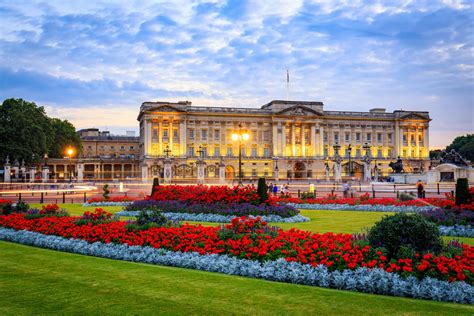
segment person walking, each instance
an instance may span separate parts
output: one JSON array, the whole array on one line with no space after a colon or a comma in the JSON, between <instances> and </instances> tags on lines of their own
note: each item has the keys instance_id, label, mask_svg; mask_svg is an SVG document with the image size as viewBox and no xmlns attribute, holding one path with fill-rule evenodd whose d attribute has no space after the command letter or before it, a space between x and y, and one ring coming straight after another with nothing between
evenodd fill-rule
<instances>
[{"instance_id":1,"label":"person walking","mask_svg":"<svg viewBox=\"0 0 474 316\"><path fill-rule=\"evenodd\" d=\"M420 180L419 179L416 185L417 190L417 194L418 198L424 198L424 186L422 181Z\"/></svg>"},{"instance_id":2,"label":"person walking","mask_svg":"<svg viewBox=\"0 0 474 316\"><path fill-rule=\"evenodd\" d=\"M273 187L273 195L276 196L277 196L278 191L278 187L276 183L275 184Z\"/></svg>"}]
</instances>

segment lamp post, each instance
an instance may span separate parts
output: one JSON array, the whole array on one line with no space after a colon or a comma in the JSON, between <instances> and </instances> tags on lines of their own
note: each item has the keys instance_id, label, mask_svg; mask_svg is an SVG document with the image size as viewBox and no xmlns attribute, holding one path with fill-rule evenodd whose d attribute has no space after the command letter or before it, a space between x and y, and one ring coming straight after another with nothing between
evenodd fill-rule
<instances>
[{"instance_id":1,"label":"lamp post","mask_svg":"<svg viewBox=\"0 0 474 316\"><path fill-rule=\"evenodd\" d=\"M74 149L71 147L70 146L67 150L67 154L69 157L69 182L72 182L72 156L74 153Z\"/></svg>"},{"instance_id":2,"label":"lamp post","mask_svg":"<svg viewBox=\"0 0 474 316\"><path fill-rule=\"evenodd\" d=\"M352 149L351 144L349 144L347 149L348 151L349 168L349 173L351 177L353 176L352 159L351 155Z\"/></svg>"},{"instance_id":3,"label":"lamp post","mask_svg":"<svg viewBox=\"0 0 474 316\"><path fill-rule=\"evenodd\" d=\"M239 166L238 170L239 174L239 186L243 185L242 184L242 167L241 169L242 162L241 164L242 156L242 149L241 151L242 145L242 140L246 141L249 139L249 135L250 134L243 132L241 123L240 122L238 126L239 128L238 133L233 133L232 136L232 140L235 141L239 141Z\"/></svg>"}]
</instances>

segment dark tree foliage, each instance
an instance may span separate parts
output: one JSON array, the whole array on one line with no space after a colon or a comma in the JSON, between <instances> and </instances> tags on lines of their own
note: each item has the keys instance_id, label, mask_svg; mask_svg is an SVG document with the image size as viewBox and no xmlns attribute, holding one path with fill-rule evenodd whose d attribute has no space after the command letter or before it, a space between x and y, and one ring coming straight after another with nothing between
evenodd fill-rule
<instances>
[{"instance_id":1,"label":"dark tree foliage","mask_svg":"<svg viewBox=\"0 0 474 316\"><path fill-rule=\"evenodd\" d=\"M259 197L260 203L264 203L268 198L268 188L266 184L265 178L261 177L263 178L259 178L258 183L257 189L257 193Z\"/></svg>"},{"instance_id":2,"label":"dark tree foliage","mask_svg":"<svg viewBox=\"0 0 474 316\"><path fill-rule=\"evenodd\" d=\"M150 197L151 196L153 198L156 188L157 187L159 186L159 180L156 176L153 180L152 188L151 193Z\"/></svg>"},{"instance_id":3,"label":"dark tree foliage","mask_svg":"<svg viewBox=\"0 0 474 316\"><path fill-rule=\"evenodd\" d=\"M468 180L467 178L459 178L458 180L457 178L455 197L455 204L459 206L463 204L468 204L470 199L469 187Z\"/></svg>"},{"instance_id":4,"label":"dark tree foliage","mask_svg":"<svg viewBox=\"0 0 474 316\"><path fill-rule=\"evenodd\" d=\"M0 165L3 164L8 155L12 163L14 159L23 160L27 163L35 163L41 161L46 153L50 158L60 158L65 156L64 150L69 146L74 146L77 155L82 149L80 138L76 133L73 125L67 121L48 117L45 112L44 107L38 106L32 102L28 102L22 99L7 99L0 105Z\"/></svg>"}]
</instances>

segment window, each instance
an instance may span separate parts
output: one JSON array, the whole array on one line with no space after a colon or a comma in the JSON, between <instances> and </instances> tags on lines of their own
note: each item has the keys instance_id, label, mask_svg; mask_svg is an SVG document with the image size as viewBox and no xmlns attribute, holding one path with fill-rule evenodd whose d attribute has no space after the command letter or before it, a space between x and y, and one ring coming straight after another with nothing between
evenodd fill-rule
<instances>
[{"instance_id":1,"label":"window","mask_svg":"<svg viewBox=\"0 0 474 316\"><path fill-rule=\"evenodd\" d=\"M356 149L356 157L361 157L361 151L358 147L358 149Z\"/></svg>"},{"instance_id":2,"label":"window","mask_svg":"<svg viewBox=\"0 0 474 316\"><path fill-rule=\"evenodd\" d=\"M88 146L88 149L92 149L92 146Z\"/></svg>"},{"instance_id":3,"label":"window","mask_svg":"<svg viewBox=\"0 0 474 316\"><path fill-rule=\"evenodd\" d=\"M270 157L270 152L269 148L264 148L264 157L266 157L266 158Z\"/></svg>"},{"instance_id":4,"label":"window","mask_svg":"<svg viewBox=\"0 0 474 316\"><path fill-rule=\"evenodd\" d=\"M387 153L387 157L390 158L392 157L392 149L388 149Z\"/></svg>"},{"instance_id":5,"label":"window","mask_svg":"<svg viewBox=\"0 0 474 316\"><path fill-rule=\"evenodd\" d=\"M392 142L392 133L388 133L387 136L389 144L390 143Z\"/></svg>"},{"instance_id":6,"label":"window","mask_svg":"<svg viewBox=\"0 0 474 316\"><path fill-rule=\"evenodd\" d=\"M125 150L125 146L121 146L120 149L121 150Z\"/></svg>"},{"instance_id":7,"label":"window","mask_svg":"<svg viewBox=\"0 0 474 316\"><path fill-rule=\"evenodd\" d=\"M367 142L371 142L371 133L367 133L366 138Z\"/></svg>"},{"instance_id":8,"label":"window","mask_svg":"<svg viewBox=\"0 0 474 316\"><path fill-rule=\"evenodd\" d=\"M406 145L407 141L407 135L405 132L403 135L403 141Z\"/></svg>"},{"instance_id":9,"label":"window","mask_svg":"<svg viewBox=\"0 0 474 316\"><path fill-rule=\"evenodd\" d=\"M328 149L326 149L328 148L324 149L324 156L327 157L328 157Z\"/></svg>"},{"instance_id":10,"label":"window","mask_svg":"<svg viewBox=\"0 0 474 316\"><path fill-rule=\"evenodd\" d=\"M350 142L350 133L346 132L345 135L345 142L348 143Z\"/></svg>"},{"instance_id":11,"label":"window","mask_svg":"<svg viewBox=\"0 0 474 316\"><path fill-rule=\"evenodd\" d=\"M134 146L130 146L129 149L132 150L134 149Z\"/></svg>"},{"instance_id":12,"label":"window","mask_svg":"<svg viewBox=\"0 0 474 316\"><path fill-rule=\"evenodd\" d=\"M218 129L217 128L214 132L214 137L215 141L219 141L220 139L220 130Z\"/></svg>"},{"instance_id":13,"label":"window","mask_svg":"<svg viewBox=\"0 0 474 316\"><path fill-rule=\"evenodd\" d=\"M305 140L305 144L307 145L311 145L311 141L310 130L305 129L304 134Z\"/></svg>"},{"instance_id":14,"label":"window","mask_svg":"<svg viewBox=\"0 0 474 316\"><path fill-rule=\"evenodd\" d=\"M241 149L240 147L242 157L244 157L246 154L245 149L246 148L242 146Z\"/></svg>"},{"instance_id":15,"label":"window","mask_svg":"<svg viewBox=\"0 0 474 316\"><path fill-rule=\"evenodd\" d=\"M110 146L110 149L113 150L116 148L114 146Z\"/></svg>"},{"instance_id":16,"label":"window","mask_svg":"<svg viewBox=\"0 0 474 316\"><path fill-rule=\"evenodd\" d=\"M173 129L173 138L178 138L178 130L177 129Z\"/></svg>"},{"instance_id":17,"label":"window","mask_svg":"<svg viewBox=\"0 0 474 316\"><path fill-rule=\"evenodd\" d=\"M361 139L361 134L362 133L358 132L356 134L356 142L359 143L360 143Z\"/></svg>"},{"instance_id":18,"label":"window","mask_svg":"<svg viewBox=\"0 0 474 316\"><path fill-rule=\"evenodd\" d=\"M194 139L194 129L189 129L188 131L189 139Z\"/></svg>"},{"instance_id":19,"label":"window","mask_svg":"<svg viewBox=\"0 0 474 316\"><path fill-rule=\"evenodd\" d=\"M168 129L164 129L163 132L163 137L168 137Z\"/></svg>"},{"instance_id":20,"label":"window","mask_svg":"<svg viewBox=\"0 0 474 316\"><path fill-rule=\"evenodd\" d=\"M203 141L207 141L207 135L208 137L207 133L208 131L204 129L201 131L201 138Z\"/></svg>"},{"instance_id":21,"label":"window","mask_svg":"<svg viewBox=\"0 0 474 316\"><path fill-rule=\"evenodd\" d=\"M256 177L257 175L257 170L256 169L252 169L252 177Z\"/></svg>"},{"instance_id":22,"label":"window","mask_svg":"<svg viewBox=\"0 0 474 316\"><path fill-rule=\"evenodd\" d=\"M202 150L201 157L205 157L209 156L207 154L207 147L202 147L201 150Z\"/></svg>"},{"instance_id":23,"label":"window","mask_svg":"<svg viewBox=\"0 0 474 316\"><path fill-rule=\"evenodd\" d=\"M263 134L263 141L265 142L269 142L270 140L270 131L264 131Z\"/></svg>"},{"instance_id":24,"label":"window","mask_svg":"<svg viewBox=\"0 0 474 316\"><path fill-rule=\"evenodd\" d=\"M251 156L253 157L257 157L257 148L252 148Z\"/></svg>"},{"instance_id":25,"label":"window","mask_svg":"<svg viewBox=\"0 0 474 316\"><path fill-rule=\"evenodd\" d=\"M334 132L334 141L335 143L339 143L339 133L338 132Z\"/></svg>"},{"instance_id":26,"label":"window","mask_svg":"<svg viewBox=\"0 0 474 316\"><path fill-rule=\"evenodd\" d=\"M227 150L227 157L232 157L233 155L233 149L232 147L228 147Z\"/></svg>"},{"instance_id":27,"label":"window","mask_svg":"<svg viewBox=\"0 0 474 316\"><path fill-rule=\"evenodd\" d=\"M255 142L257 142L257 132L256 130L252 130L251 133L251 137L250 141Z\"/></svg>"},{"instance_id":28,"label":"window","mask_svg":"<svg viewBox=\"0 0 474 316\"><path fill-rule=\"evenodd\" d=\"M327 132L323 132L323 141L326 142L327 142L328 136L327 137Z\"/></svg>"},{"instance_id":29,"label":"window","mask_svg":"<svg viewBox=\"0 0 474 316\"><path fill-rule=\"evenodd\" d=\"M382 158L382 149L378 149L377 154L378 157L381 158Z\"/></svg>"},{"instance_id":30,"label":"window","mask_svg":"<svg viewBox=\"0 0 474 316\"><path fill-rule=\"evenodd\" d=\"M377 133L377 142L380 143L382 142L382 134L381 133Z\"/></svg>"},{"instance_id":31,"label":"window","mask_svg":"<svg viewBox=\"0 0 474 316\"><path fill-rule=\"evenodd\" d=\"M214 149L214 157L220 157L220 147L218 146L217 145Z\"/></svg>"},{"instance_id":32,"label":"window","mask_svg":"<svg viewBox=\"0 0 474 316\"><path fill-rule=\"evenodd\" d=\"M190 157L194 157L194 147L188 147L188 156Z\"/></svg>"}]
</instances>

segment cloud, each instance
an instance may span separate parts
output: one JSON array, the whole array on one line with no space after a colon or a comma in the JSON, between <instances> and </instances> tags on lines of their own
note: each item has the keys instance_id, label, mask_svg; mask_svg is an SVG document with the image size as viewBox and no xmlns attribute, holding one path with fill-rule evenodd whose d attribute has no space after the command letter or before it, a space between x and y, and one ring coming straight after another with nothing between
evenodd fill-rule
<instances>
[{"instance_id":1,"label":"cloud","mask_svg":"<svg viewBox=\"0 0 474 316\"><path fill-rule=\"evenodd\" d=\"M244 106L258 107L272 99L281 99L286 97L286 69L290 70L290 98L325 101L327 109L364 111L376 106L392 110L400 107L431 111L432 130L447 131L435 140L446 144L451 134L472 131L474 51L472 30L473 6L470 1L363 1L359 0L265 1L110 1L104 2L72 1L57 1L5 2L0 2L0 98L21 97L47 106L50 112L67 116L79 126L104 126L106 118L110 118L109 127L118 129L136 126L135 115L141 102L149 100L190 100L199 105Z\"/></svg>"}]
</instances>

